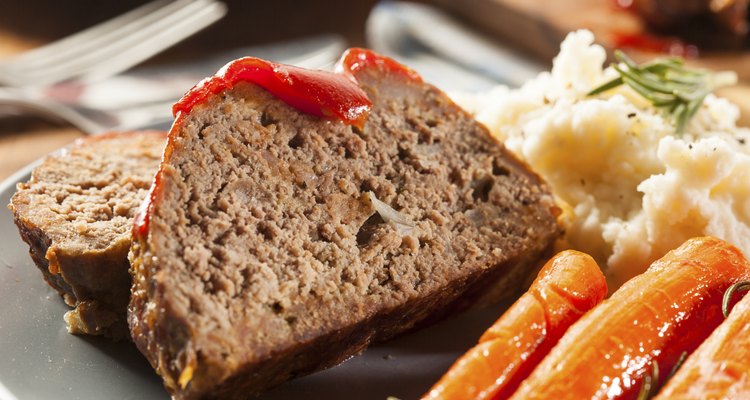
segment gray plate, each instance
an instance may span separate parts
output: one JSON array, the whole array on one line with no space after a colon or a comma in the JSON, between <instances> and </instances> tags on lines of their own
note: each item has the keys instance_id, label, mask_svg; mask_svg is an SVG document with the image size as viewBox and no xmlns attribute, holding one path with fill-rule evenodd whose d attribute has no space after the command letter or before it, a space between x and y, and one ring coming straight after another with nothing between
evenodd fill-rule
<instances>
[{"instance_id":1,"label":"gray plate","mask_svg":"<svg viewBox=\"0 0 750 400\"><path fill-rule=\"evenodd\" d=\"M15 190L15 183L28 180L33 164L20 171L0 185L0 311L0 400L60 399L169 399L159 378L132 343L113 343L102 338L74 336L67 333L62 317L68 309L56 292L47 286L28 254L28 246L21 241L9 211L5 208ZM427 390L462 352L466 350L501 313L504 307L476 310L426 329L374 347L334 368L289 382L263 395L259 399L332 399L347 398L384 400L388 395L410 400L417 398Z\"/></svg>"}]
</instances>

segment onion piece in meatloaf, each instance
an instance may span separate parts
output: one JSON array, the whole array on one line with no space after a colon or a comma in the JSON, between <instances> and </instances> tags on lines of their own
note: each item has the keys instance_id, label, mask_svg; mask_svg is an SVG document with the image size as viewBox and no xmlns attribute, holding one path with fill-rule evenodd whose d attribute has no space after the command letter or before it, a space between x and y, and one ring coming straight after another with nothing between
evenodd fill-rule
<instances>
[{"instance_id":1,"label":"onion piece in meatloaf","mask_svg":"<svg viewBox=\"0 0 750 400\"><path fill-rule=\"evenodd\" d=\"M166 132L154 131L111 133L81 139L60 153L47 157L33 172L29 183L20 183L9 205L22 238L30 247L30 255L42 273L46 282L63 296L64 302L74 308L64 316L70 333L100 335L118 338L128 337L126 311L130 296L131 279L129 273L128 251L130 247L133 218L141 202L145 198L158 166L166 140Z\"/></svg>"},{"instance_id":2,"label":"onion piece in meatloaf","mask_svg":"<svg viewBox=\"0 0 750 400\"><path fill-rule=\"evenodd\" d=\"M294 377L334 365L374 343L468 306L493 284L501 295L516 295L522 279L534 272L536 262L559 234L554 201L545 185L465 112L439 90L408 73L399 73L391 60L358 49L372 59L360 58L346 76L357 83L373 104L368 118L361 130L339 119L319 117L298 110L245 78L226 84L227 74L236 72L239 64L229 64L214 78L203 82L187 97L214 92L193 106L178 111L152 192L136 223L131 258L134 281L129 320L134 341L165 381L166 388L178 399L241 399ZM294 86L302 70L271 65L252 58L239 61L256 69L241 76L272 71ZM267 82L270 91L287 91ZM323 81L311 85L325 88ZM320 79L328 73L315 72Z\"/></svg>"}]
</instances>

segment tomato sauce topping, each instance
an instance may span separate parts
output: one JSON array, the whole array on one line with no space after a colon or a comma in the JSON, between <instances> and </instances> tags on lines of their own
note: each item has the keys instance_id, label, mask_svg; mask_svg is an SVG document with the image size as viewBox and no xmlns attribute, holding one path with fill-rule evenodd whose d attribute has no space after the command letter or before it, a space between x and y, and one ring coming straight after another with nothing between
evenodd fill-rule
<instances>
[{"instance_id":1,"label":"tomato sauce topping","mask_svg":"<svg viewBox=\"0 0 750 400\"><path fill-rule=\"evenodd\" d=\"M291 106L305 113L325 118L338 119L347 124L363 127L372 105L365 92L352 80L343 75L319 70L312 70L286 65L278 64L251 57L246 57L231 62L221 69L215 76L205 79L193 88L173 106L173 113L188 112L196 105L204 101L210 96L231 88L240 82L251 82L267 90L273 95Z\"/></svg>"}]
</instances>

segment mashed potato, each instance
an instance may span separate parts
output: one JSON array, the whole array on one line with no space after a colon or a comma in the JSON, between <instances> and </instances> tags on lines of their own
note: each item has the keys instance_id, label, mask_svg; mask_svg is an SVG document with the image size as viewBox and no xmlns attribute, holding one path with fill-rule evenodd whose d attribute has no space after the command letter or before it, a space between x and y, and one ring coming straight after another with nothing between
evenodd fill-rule
<instances>
[{"instance_id":1,"label":"mashed potato","mask_svg":"<svg viewBox=\"0 0 750 400\"><path fill-rule=\"evenodd\" d=\"M593 44L595 38L589 31L578 31L570 34L564 41L549 73L543 73L517 90L500 87L481 95L456 94L456 101L470 111L513 151L548 181L566 211L564 219L566 234L564 246L589 252L604 266L613 289L645 269L650 263L688 238L699 235L712 235L731 241L750 256L750 129L737 127L739 108L723 99L709 95L681 137L675 136L672 122L631 89L623 86L596 97L587 97L586 92L617 75L613 70L603 68L606 56L604 48Z\"/></svg>"}]
</instances>

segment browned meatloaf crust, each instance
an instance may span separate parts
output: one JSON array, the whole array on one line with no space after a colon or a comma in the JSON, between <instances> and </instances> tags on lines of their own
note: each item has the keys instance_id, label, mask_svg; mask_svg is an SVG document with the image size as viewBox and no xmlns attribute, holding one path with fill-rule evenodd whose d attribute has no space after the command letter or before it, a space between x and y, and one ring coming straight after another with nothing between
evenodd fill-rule
<instances>
[{"instance_id":1,"label":"browned meatloaf crust","mask_svg":"<svg viewBox=\"0 0 750 400\"><path fill-rule=\"evenodd\" d=\"M66 303L75 308L64 316L70 332L123 337L128 333L125 317L131 283L127 253L130 246L133 215L145 196L157 169L166 140L166 132L143 132L111 133L80 140L60 154L51 156L35 169L29 182L20 184L9 205L22 238L30 247L30 255L48 283L62 295Z\"/></svg>"},{"instance_id":2,"label":"browned meatloaf crust","mask_svg":"<svg viewBox=\"0 0 750 400\"><path fill-rule=\"evenodd\" d=\"M388 339L425 321L467 305L466 298L501 280L504 295L515 294L521 278L533 272L531 265L560 233L555 219L556 208L546 186L465 112L434 87L368 66L354 73L374 105L364 130L299 112L252 83L242 82L179 116L173 126L147 214L149 222L133 241L131 260L135 283L128 316L134 341L165 381L165 385L176 399L242 399L291 378L337 364L376 341ZM404 221L381 217L372 198L399 212Z\"/></svg>"}]
</instances>

